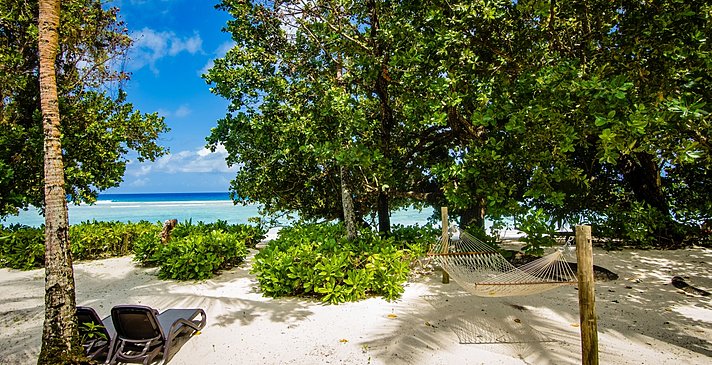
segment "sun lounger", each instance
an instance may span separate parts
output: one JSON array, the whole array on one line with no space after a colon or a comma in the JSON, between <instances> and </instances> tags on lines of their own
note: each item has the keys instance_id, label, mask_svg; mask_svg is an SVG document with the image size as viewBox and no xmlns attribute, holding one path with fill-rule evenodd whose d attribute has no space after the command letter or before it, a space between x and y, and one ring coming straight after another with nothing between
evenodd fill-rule
<instances>
[{"instance_id":1,"label":"sun lounger","mask_svg":"<svg viewBox=\"0 0 712 365\"><path fill-rule=\"evenodd\" d=\"M91 359L95 360L104 357L108 359L110 355L111 342L116 336L112 320L108 315L105 319L101 319L92 307L77 306L76 311L79 328L79 332L86 355Z\"/></svg>"},{"instance_id":2,"label":"sun lounger","mask_svg":"<svg viewBox=\"0 0 712 365\"><path fill-rule=\"evenodd\" d=\"M162 354L161 362L165 363L170 359L171 349L177 342L178 338L182 335L190 336L205 327L206 321L206 315L202 309L169 309L159 314L155 309L146 306L136 305L120 305L112 308L111 315L117 335L110 363L121 362L137 362L145 364L151 363L158 355Z\"/></svg>"}]
</instances>

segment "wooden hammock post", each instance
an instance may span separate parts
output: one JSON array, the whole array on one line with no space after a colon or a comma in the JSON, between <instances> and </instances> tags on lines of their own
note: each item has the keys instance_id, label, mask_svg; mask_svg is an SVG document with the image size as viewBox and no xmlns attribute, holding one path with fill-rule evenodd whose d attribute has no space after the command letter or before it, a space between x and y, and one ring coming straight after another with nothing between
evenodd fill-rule
<instances>
[{"instance_id":1,"label":"wooden hammock post","mask_svg":"<svg viewBox=\"0 0 712 365\"><path fill-rule=\"evenodd\" d=\"M592 249L592 235L590 226L575 226L575 236L578 267L577 271L580 321L582 352L582 364L587 365L598 365L598 347L597 324L595 309L595 300Z\"/></svg>"},{"instance_id":2,"label":"wooden hammock post","mask_svg":"<svg viewBox=\"0 0 712 365\"><path fill-rule=\"evenodd\" d=\"M442 223L442 240L441 238L442 245L442 249L441 253L448 253L449 244L448 225L449 218L448 217L448 207L441 207ZM450 280L449 274L446 272L443 266L442 283L444 284L448 284Z\"/></svg>"}]
</instances>

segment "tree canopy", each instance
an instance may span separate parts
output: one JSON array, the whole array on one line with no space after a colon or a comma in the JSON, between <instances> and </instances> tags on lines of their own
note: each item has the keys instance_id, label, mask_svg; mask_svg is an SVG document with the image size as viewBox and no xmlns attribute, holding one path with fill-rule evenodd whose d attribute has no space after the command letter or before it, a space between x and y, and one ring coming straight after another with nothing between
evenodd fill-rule
<instances>
[{"instance_id":1,"label":"tree canopy","mask_svg":"<svg viewBox=\"0 0 712 365\"><path fill-rule=\"evenodd\" d=\"M702 235L698 224L712 218L710 183L710 46L712 8L707 2L693 0L641 1L402 1L398 2L302 1L259 2L224 0L220 7L234 15L227 27L237 45L205 75L214 92L232 101L228 114L213 131L208 144L224 143L230 154L230 162L243 166L232 185L236 194L265 203L272 209L296 210L305 216L333 218L338 210L339 166L347 166L353 179L355 202L360 214L381 210L381 199L449 205L465 224L482 224L484 218L514 217L520 222L535 220L595 224L595 235L671 247Z\"/></svg>"},{"instance_id":2,"label":"tree canopy","mask_svg":"<svg viewBox=\"0 0 712 365\"><path fill-rule=\"evenodd\" d=\"M138 160L152 160L166 152L156 143L157 137L168 130L162 118L155 114L141 114L127 100L121 84L130 76L121 71L121 64L131 43L123 23L117 19L118 8L105 9L99 0L73 0L62 2L59 35L59 55L56 62L66 191L73 202L94 201L98 191L116 186L122 181L129 153L133 153ZM0 112L0 189L0 217L30 206L43 207L43 153L42 146L43 138L41 114L39 110L38 53L38 1L7 0L0 2Z\"/></svg>"},{"instance_id":3,"label":"tree canopy","mask_svg":"<svg viewBox=\"0 0 712 365\"><path fill-rule=\"evenodd\" d=\"M694 188L709 182L710 160L709 145L710 53L710 6L702 1L619 2L591 1L552 2L548 1L496 2L472 2L450 5L434 3L427 11L413 14L415 32L410 37L420 37L428 47L424 64L407 64L414 69L430 68L430 83L422 81L422 73L414 74L418 84L444 84L442 91L425 89L433 104L444 99L452 119L464 127L456 129L470 141L459 145L457 158L437 167L450 202L469 205L469 199L484 197L492 214L524 214L540 208L553 220L597 223L598 234L626 236L630 239L674 245L697 233L698 223L710 218L710 194L704 189Z\"/></svg>"},{"instance_id":4,"label":"tree canopy","mask_svg":"<svg viewBox=\"0 0 712 365\"><path fill-rule=\"evenodd\" d=\"M282 2L278 4L225 1L220 6L235 18L226 25L237 45L223 58L215 61L215 65L205 76L215 93L232 101L228 115L218 123L208 140L210 145L224 144L230 155L229 162L242 166L231 187L236 195L263 203L268 210L296 210L305 218L336 218L342 216L340 188L344 175L351 182L357 216L377 214L382 232L389 229L388 215L392 207L398 207L415 187L427 186L428 178L419 168L423 163L416 163L421 157L415 150L424 146L407 144L423 132L401 121L397 94L390 93L394 88L387 70L393 44L388 33L377 30L394 9L390 5L379 2Z\"/></svg>"}]
</instances>

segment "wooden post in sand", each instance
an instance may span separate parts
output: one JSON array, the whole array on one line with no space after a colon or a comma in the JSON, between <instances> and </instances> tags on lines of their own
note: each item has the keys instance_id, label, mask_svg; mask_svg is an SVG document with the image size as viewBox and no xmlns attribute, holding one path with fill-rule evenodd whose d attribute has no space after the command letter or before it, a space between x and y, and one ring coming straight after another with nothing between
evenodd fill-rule
<instances>
[{"instance_id":1,"label":"wooden post in sand","mask_svg":"<svg viewBox=\"0 0 712 365\"><path fill-rule=\"evenodd\" d=\"M449 248L448 222L449 221L448 214L448 207L441 207L442 223L442 236L441 240L442 244L442 249L441 253L447 253ZM445 268L441 268L443 269L442 279L442 283L445 284L449 283L450 280L449 275L445 270Z\"/></svg>"},{"instance_id":2,"label":"wooden post in sand","mask_svg":"<svg viewBox=\"0 0 712 365\"><path fill-rule=\"evenodd\" d=\"M595 301L592 250L592 235L590 226L575 226L575 234L577 258L577 273L580 319L581 340L582 346L582 364L587 365L598 365L598 349L597 320L595 310Z\"/></svg>"}]
</instances>

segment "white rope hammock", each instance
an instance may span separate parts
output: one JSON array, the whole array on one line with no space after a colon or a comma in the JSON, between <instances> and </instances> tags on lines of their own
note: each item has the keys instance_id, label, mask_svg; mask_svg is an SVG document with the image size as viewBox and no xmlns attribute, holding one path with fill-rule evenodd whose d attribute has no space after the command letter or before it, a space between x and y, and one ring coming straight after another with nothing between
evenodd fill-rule
<instances>
[{"instance_id":1,"label":"white rope hammock","mask_svg":"<svg viewBox=\"0 0 712 365\"><path fill-rule=\"evenodd\" d=\"M477 296L492 297L519 296L539 293L566 285L573 285L577 283L576 274L568 263L563 260L564 249L560 248L554 252L519 267L515 267L493 248L464 231L456 227L451 227L445 240L441 238L428 254L439 265L460 285L469 292Z\"/></svg>"}]
</instances>

